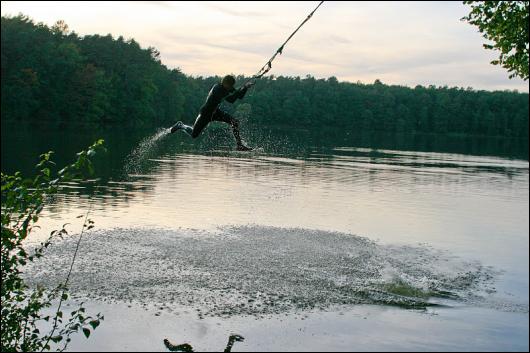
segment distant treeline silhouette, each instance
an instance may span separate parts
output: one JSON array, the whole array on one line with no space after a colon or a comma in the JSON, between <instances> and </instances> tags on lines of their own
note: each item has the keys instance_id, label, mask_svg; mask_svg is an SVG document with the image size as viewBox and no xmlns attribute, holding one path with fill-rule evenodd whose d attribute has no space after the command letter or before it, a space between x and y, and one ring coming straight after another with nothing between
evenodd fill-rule
<instances>
[{"instance_id":1,"label":"distant treeline silhouette","mask_svg":"<svg viewBox=\"0 0 530 353\"><path fill-rule=\"evenodd\" d=\"M210 87L219 77L191 77L176 69L169 69L161 63L159 52L153 46L143 50L135 40L96 35L80 36L70 31L64 22L59 21L52 27L35 23L25 15L1 18L1 119L7 121L40 121L61 125L85 122L108 125L113 123L142 126L169 125L177 120L192 122ZM252 124L279 125L288 127L319 128L326 124L353 131L416 132L514 137L528 139L529 96L525 93L502 91L491 92L459 88L418 86L414 88L386 85L377 80L372 84L340 82L334 77L323 79L276 76L270 76L260 80L239 105L239 110L250 114ZM239 83L246 78L238 76Z\"/></svg>"}]
</instances>

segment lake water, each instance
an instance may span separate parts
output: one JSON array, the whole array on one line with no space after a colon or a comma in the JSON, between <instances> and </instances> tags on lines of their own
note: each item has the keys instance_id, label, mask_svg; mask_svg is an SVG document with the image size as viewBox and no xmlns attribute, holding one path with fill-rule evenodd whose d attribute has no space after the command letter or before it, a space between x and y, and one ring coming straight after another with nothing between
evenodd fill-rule
<instances>
[{"instance_id":1,"label":"lake water","mask_svg":"<svg viewBox=\"0 0 530 353\"><path fill-rule=\"evenodd\" d=\"M195 144L183 135L165 135L155 129L139 132L97 130L86 127L72 131L25 128L18 130L2 126L2 170L29 170L38 152L56 149L61 162L100 136L105 138L110 151L96 161L101 177L86 184L70 183L43 212L42 230L33 235L33 242L68 221L72 236L55 245L40 265L27 271L31 283L56 283L62 279L82 224L76 217L87 212L97 225L83 240L71 283L74 296L89 299L89 309L105 314L106 319L90 339L75 339L71 350L165 350L161 339L190 344L197 350L220 350L232 332L245 336L245 342L236 342L233 350L528 350L529 182L528 146L514 148L510 142L445 140L441 142L430 136L415 139L350 137L333 138L329 133L246 132L249 140L258 149L251 153L234 153L229 135L214 126Z\"/></svg>"}]
</instances>

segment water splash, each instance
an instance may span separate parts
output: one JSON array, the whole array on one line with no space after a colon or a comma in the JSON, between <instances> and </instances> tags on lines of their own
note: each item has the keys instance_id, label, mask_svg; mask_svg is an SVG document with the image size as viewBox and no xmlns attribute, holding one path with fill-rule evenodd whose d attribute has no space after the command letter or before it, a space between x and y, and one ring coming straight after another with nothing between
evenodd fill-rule
<instances>
[{"instance_id":1,"label":"water splash","mask_svg":"<svg viewBox=\"0 0 530 353\"><path fill-rule=\"evenodd\" d=\"M165 128L159 128L155 133L143 139L136 148L133 149L131 153L127 156L124 165L124 171L128 174L135 174L141 172L148 162L149 158L154 157L158 148L159 144L164 138L170 134L169 129Z\"/></svg>"},{"instance_id":2,"label":"water splash","mask_svg":"<svg viewBox=\"0 0 530 353\"><path fill-rule=\"evenodd\" d=\"M348 234L304 229L255 226L221 228L216 232L182 229L176 231L170 230L118 229L96 232L84 246L84 253L72 275L72 294L105 300L132 301L141 304L158 303L170 312L183 306L195 308L199 316L266 315L297 311L325 310L334 306L363 304L386 305L420 309L438 305L483 305L492 289L495 272L477 262L461 259L425 246L398 246L382 245L365 238ZM52 285L62 279L62 269L67 258L63 256L74 243L68 239L53 248L39 266L26 272L29 283ZM512 310L527 312L527 305L515 306L505 303Z\"/></svg>"}]
</instances>

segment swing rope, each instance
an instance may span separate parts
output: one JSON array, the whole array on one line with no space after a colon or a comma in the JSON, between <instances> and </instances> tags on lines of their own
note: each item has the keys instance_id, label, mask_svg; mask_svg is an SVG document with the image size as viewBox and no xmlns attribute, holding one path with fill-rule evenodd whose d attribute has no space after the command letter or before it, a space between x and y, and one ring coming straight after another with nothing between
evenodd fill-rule
<instances>
[{"instance_id":1,"label":"swing rope","mask_svg":"<svg viewBox=\"0 0 530 353\"><path fill-rule=\"evenodd\" d=\"M247 81L245 84L253 80L258 79L262 77L270 71L272 67L272 63L278 54L282 54L284 47L289 41L299 30L313 15L317 10L325 1L321 1L318 5L307 17L296 29L285 41L277 50L274 54L256 74L249 79Z\"/></svg>"}]
</instances>

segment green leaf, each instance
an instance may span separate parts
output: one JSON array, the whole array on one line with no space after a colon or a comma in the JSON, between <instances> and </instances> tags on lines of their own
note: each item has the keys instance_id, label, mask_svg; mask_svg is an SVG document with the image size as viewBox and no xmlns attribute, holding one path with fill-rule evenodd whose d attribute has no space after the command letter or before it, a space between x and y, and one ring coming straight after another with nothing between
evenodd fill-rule
<instances>
[{"instance_id":1,"label":"green leaf","mask_svg":"<svg viewBox=\"0 0 530 353\"><path fill-rule=\"evenodd\" d=\"M60 336L56 336L49 338L55 343L56 343L60 342L63 338L63 337L59 335Z\"/></svg>"},{"instance_id":2,"label":"green leaf","mask_svg":"<svg viewBox=\"0 0 530 353\"><path fill-rule=\"evenodd\" d=\"M100 321L98 320L94 320L89 322L90 326L92 326L93 329L95 329L100 325Z\"/></svg>"},{"instance_id":3,"label":"green leaf","mask_svg":"<svg viewBox=\"0 0 530 353\"><path fill-rule=\"evenodd\" d=\"M87 339L90 335L91 333L91 332L88 328L83 328L83 332Z\"/></svg>"}]
</instances>

